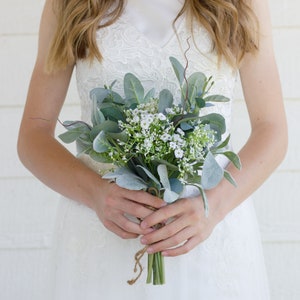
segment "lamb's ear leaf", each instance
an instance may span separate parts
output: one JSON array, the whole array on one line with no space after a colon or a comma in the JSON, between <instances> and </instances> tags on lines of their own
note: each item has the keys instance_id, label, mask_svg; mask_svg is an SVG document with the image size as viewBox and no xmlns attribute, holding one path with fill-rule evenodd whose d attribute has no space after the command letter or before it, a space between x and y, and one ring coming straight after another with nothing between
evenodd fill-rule
<instances>
[{"instance_id":1,"label":"lamb's ear leaf","mask_svg":"<svg viewBox=\"0 0 300 300\"><path fill-rule=\"evenodd\" d=\"M208 190L214 188L222 179L224 175L224 171L222 167L219 165L214 156L211 152L208 152L208 153L204 161L201 178L201 184L204 190Z\"/></svg>"}]
</instances>

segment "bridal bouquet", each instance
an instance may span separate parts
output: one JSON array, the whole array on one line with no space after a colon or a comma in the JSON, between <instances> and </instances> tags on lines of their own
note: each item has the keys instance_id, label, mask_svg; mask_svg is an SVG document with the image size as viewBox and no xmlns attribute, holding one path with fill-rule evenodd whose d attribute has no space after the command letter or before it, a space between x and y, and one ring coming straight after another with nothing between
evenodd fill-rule
<instances>
[{"instance_id":1,"label":"bridal bouquet","mask_svg":"<svg viewBox=\"0 0 300 300\"><path fill-rule=\"evenodd\" d=\"M187 66L185 69L176 58L170 56L170 61L178 80L181 93L181 101L179 105L175 105L172 93L166 89L160 91L157 97L154 88L146 93L140 80L133 74L127 73L124 78L124 97L113 90L115 82L110 85L93 89L90 94L93 106L92 113L92 125L79 121L67 121L63 123L67 131L59 136L62 141L66 143L77 142L78 151L89 155L93 160L104 163L112 163L115 167L102 177L115 181L121 187L134 190L144 190L161 198L168 203L178 200L186 185L197 186L202 197L206 214L208 214L208 203L205 191L215 187L224 177L233 184L236 184L230 174L219 165L216 159L216 155L224 155L239 169L240 161L238 156L227 148L231 136L222 138L226 130L225 120L222 115L215 113L200 115L200 110L214 102L225 102L230 100L222 95L209 95L210 88L213 84L212 78L207 78L202 72L196 72L186 77ZM161 253L148 254L148 270L147 283L160 284L165 283L164 268L164 261ZM136 264L140 269L139 277L142 271L140 260L147 248L136 253ZM159 228L165 224L157 224L155 228ZM131 284L136 281L132 279Z\"/></svg>"}]
</instances>

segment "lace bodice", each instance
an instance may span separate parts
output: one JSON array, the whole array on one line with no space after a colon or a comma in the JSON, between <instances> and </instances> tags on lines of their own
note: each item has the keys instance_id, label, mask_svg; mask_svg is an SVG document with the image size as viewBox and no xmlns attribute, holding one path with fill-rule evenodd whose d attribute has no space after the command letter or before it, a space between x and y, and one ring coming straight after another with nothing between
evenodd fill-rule
<instances>
[{"instance_id":1,"label":"lace bodice","mask_svg":"<svg viewBox=\"0 0 300 300\"><path fill-rule=\"evenodd\" d=\"M169 60L169 56L174 56L184 65L186 64L184 56L184 52L188 49L188 38L191 46L187 52L188 64L187 75L197 71L203 72L207 76L212 76L215 83L210 93L217 93L232 98L233 90L236 79L236 72L223 61L218 67L216 54L211 53L211 42L208 33L201 27L197 25L194 32L193 39L190 32L187 28L186 23L183 19L179 19L176 24L177 28L177 34L174 32L160 45L138 30L132 23L130 19L130 15L126 12L110 27L99 30L97 34L97 42L103 57L103 62L95 61L92 64L85 60L78 61L77 66L77 78L78 90L80 95L82 108L82 119L89 123L91 112L91 102L89 96L90 91L96 87L103 87L104 84L109 85L116 79L115 89L122 94L123 90L122 83L124 75L129 71L139 78L147 91L155 87L157 95L161 89L168 88L175 96L175 100L179 102L180 96L179 85L176 77ZM227 131L230 127L230 123L231 103L222 103L209 108L209 112L216 112L220 113L225 117L227 124ZM208 113L204 109L202 113Z\"/></svg>"}]
</instances>

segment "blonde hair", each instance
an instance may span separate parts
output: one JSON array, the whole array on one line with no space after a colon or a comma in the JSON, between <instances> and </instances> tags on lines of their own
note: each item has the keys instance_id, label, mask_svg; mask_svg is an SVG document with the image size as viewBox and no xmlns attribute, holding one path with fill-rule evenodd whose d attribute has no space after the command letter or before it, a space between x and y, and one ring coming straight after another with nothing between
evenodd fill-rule
<instances>
[{"instance_id":1,"label":"blonde hair","mask_svg":"<svg viewBox=\"0 0 300 300\"><path fill-rule=\"evenodd\" d=\"M95 58L101 61L102 57L96 42L96 31L102 28L110 25L116 21L122 13L125 5L125 0L54 0L54 6L53 8L57 18L57 28L50 49L46 66L47 71L52 72L66 67L76 62L76 60L85 58L91 60ZM190 20L195 20L204 26L211 36L213 47L212 51L215 51L219 58L224 58L231 66L238 66L242 60L246 53L255 53L258 48L258 23L255 15L248 4L248 0L185 0L184 4L174 22L182 15L186 13Z\"/></svg>"}]
</instances>

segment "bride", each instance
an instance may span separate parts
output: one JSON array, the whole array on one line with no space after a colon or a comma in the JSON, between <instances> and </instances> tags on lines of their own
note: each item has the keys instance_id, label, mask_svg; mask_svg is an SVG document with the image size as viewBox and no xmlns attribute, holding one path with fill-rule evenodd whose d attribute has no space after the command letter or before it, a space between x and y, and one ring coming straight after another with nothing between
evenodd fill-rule
<instances>
[{"instance_id":1,"label":"bride","mask_svg":"<svg viewBox=\"0 0 300 300\"><path fill-rule=\"evenodd\" d=\"M38 53L30 84L18 141L18 151L21 161L37 178L62 195L57 215L55 246L53 250L53 270L52 293L49 299L161 299L207 299L212 300L237 299L269 299L268 287L257 224L252 201L250 196L266 179L284 158L287 145L287 129L279 78L273 52L269 11L267 0L154 0L150 1L144 0L46 0L40 26ZM243 166L240 172L226 161L220 161L234 177L237 183L237 189L225 180L207 193L210 210L209 216L205 217L200 195L190 188L178 202L167 205L160 199L143 191L127 190L102 178L98 173L102 167L85 156L75 157L58 142L54 135L58 117L64 102L72 74L75 69L82 110L82 120L90 122L91 103L88 94L93 88L109 84L116 79L121 82L125 73L130 72L139 77L145 86L170 89L175 95L179 91L168 59L171 55L184 62L185 41L192 36L192 42L188 55L189 66L188 72L200 71L214 78L214 91L232 98L236 77L240 76L251 125L251 134L239 154ZM162 286L145 285L145 273L134 286L129 286L126 281L132 276L132 255L144 245L148 245L148 253L162 251L166 262L167 283ZM231 103L222 103L207 109L224 115L229 130L230 126ZM153 231L152 226L168 219L174 220L164 227ZM132 221L129 215L142 219L141 225ZM117 83L116 87L121 93L122 87ZM154 213L147 205L157 209Z\"/></svg>"}]
</instances>

